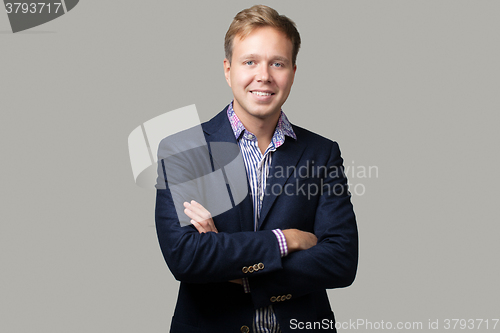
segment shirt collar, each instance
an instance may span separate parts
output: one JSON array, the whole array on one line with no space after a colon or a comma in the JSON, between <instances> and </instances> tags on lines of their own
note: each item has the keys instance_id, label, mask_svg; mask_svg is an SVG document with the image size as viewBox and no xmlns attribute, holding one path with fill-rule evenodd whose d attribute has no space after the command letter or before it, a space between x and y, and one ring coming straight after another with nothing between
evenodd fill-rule
<instances>
[{"instance_id":1,"label":"shirt collar","mask_svg":"<svg viewBox=\"0 0 500 333\"><path fill-rule=\"evenodd\" d=\"M285 140L285 136L291 137L296 140L297 139L292 127L284 112L281 109L281 113L274 133L272 139L272 143L274 146L276 148L282 145ZM237 116L233 109L233 100L229 105L227 109L227 115L229 119L235 137L237 141L242 137L248 140L255 140L255 135L247 130Z\"/></svg>"}]
</instances>

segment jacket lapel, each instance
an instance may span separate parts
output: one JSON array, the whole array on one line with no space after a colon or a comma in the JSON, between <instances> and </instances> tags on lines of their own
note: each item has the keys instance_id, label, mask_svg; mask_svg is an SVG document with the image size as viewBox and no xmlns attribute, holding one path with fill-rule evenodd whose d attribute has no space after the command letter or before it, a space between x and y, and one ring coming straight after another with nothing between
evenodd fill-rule
<instances>
[{"instance_id":1,"label":"jacket lapel","mask_svg":"<svg viewBox=\"0 0 500 333\"><path fill-rule=\"evenodd\" d=\"M292 138L287 137L283 145L281 146L273 153L271 166L266 185L265 197L264 197L258 223L258 230L260 230L265 220L277 197L284 188L285 183L290 177L293 172L288 173L287 170L291 167L297 168L297 164L306 147L304 143L297 141Z\"/></svg>"},{"instance_id":2,"label":"jacket lapel","mask_svg":"<svg viewBox=\"0 0 500 333\"><path fill-rule=\"evenodd\" d=\"M218 114L208 122L202 125L211 156L213 160L213 166L216 168L224 167L227 163L226 158L217 153L212 151L211 147L215 147L217 143L223 142L233 144L239 149L238 145L227 116L227 106L223 111ZM241 227L241 231L254 231L252 200L249 194L251 193L245 169L245 181L247 185L247 194L241 203L237 204L235 209L238 213L238 218ZM229 223L238 223L238 221L233 221ZM227 185L229 193L231 188ZM240 153L239 158L242 158ZM243 166L245 164L241 161ZM231 196L231 200L233 200L232 195Z\"/></svg>"}]
</instances>

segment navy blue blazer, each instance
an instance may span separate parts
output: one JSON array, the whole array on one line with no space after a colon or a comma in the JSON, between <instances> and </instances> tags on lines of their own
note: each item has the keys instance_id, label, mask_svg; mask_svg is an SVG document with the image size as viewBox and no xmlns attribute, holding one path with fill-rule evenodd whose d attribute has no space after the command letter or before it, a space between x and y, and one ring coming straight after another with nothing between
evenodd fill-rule
<instances>
[{"instance_id":1,"label":"navy blue blazer","mask_svg":"<svg viewBox=\"0 0 500 333\"><path fill-rule=\"evenodd\" d=\"M334 318L325 289L349 286L354 281L358 259L358 239L356 221L347 186L347 179L341 170L343 161L337 143L299 127L293 126L297 140L287 137L284 144L274 152L268 183L268 190L264 197L257 231L253 231L253 213L250 195L233 208L215 217L214 221L219 233L212 232L201 234L192 226L181 227L169 188L157 189L156 210L155 214L157 233L161 250L168 266L176 279L181 282L170 333L210 332L219 333L246 331L246 327L252 328L252 319L257 308L272 305L283 333L298 331L299 323L315 322L324 326L320 329L306 331L311 332L335 331L324 329L326 324L333 328ZM297 251L281 259L277 240L272 230L277 228L284 229L294 228L314 233L318 239L317 245L307 250ZM237 144L226 113L228 107L202 126L207 143L216 142L229 142ZM227 281L248 277L251 293L244 293L242 286ZM169 178L164 168L160 165L159 177Z\"/></svg>"}]
</instances>

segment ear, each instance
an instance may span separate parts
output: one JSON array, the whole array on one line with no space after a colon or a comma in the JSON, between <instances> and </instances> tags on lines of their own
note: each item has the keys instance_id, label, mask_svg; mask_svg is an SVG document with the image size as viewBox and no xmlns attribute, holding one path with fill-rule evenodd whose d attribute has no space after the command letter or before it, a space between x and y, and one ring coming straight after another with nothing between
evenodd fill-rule
<instances>
[{"instance_id":1,"label":"ear","mask_svg":"<svg viewBox=\"0 0 500 333\"><path fill-rule=\"evenodd\" d=\"M231 65L230 64L229 60L226 58L225 58L223 63L224 67L224 72L226 80L229 86L231 87L230 70Z\"/></svg>"},{"instance_id":2,"label":"ear","mask_svg":"<svg viewBox=\"0 0 500 333\"><path fill-rule=\"evenodd\" d=\"M297 67L295 64L293 67L293 71L292 84L293 84L296 71Z\"/></svg>"}]
</instances>

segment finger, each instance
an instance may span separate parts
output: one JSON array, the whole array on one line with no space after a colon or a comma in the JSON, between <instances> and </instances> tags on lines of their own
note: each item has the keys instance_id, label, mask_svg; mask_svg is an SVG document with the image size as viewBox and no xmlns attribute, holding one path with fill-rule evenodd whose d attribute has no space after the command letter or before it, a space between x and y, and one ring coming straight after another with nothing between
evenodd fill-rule
<instances>
[{"instance_id":1,"label":"finger","mask_svg":"<svg viewBox=\"0 0 500 333\"><path fill-rule=\"evenodd\" d=\"M192 200L190 204L190 209L197 213L200 216L204 218L202 219L207 219L211 218L211 214L210 213L207 209L197 202L193 200Z\"/></svg>"},{"instance_id":2,"label":"finger","mask_svg":"<svg viewBox=\"0 0 500 333\"><path fill-rule=\"evenodd\" d=\"M204 219L191 210L187 208L184 211L184 212L188 217L197 221L198 222L204 221L202 220Z\"/></svg>"},{"instance_id":3,"label":"finger","mask_svg":"<svg viewBox=\"0 0 500 333\"><path fill-rule=\"evenodd\" d=\"M188 203L186 203L185 206L185 213L191 218L197 221L197 222L201 222L208 219L207 218L206 215L201 212L192 205Z\"/></svg>"},{"instance_id":4,"label":"finger","mask_svg":"<svg viewBox=\"0 0 500 333\"><path fill-rule=\"evenodd\" d=\"M203 226L206 231L218 232L217 231L217 230L212 219L208 219L204 220L200 220L196 221L198 223Z\"/></svg>"},{"instance_id":5,"label":"finger","mask_svg":"<svg viewBox=\"0 0 500 333\"><path fill-rule=\"evenodd\" d=\"M194 200L192 204L188 202L184 202L184 207L186 207L184 211L187 216L194 220L197 224L198 228L204 232L213 232L218 233L218 231L214 224L213 220L210 216L210 213L202 206ZM200 215L203 214L204 216Z\"/></svg>"},{"instance_id":6,"label":"finger","mask_svg":"<svg viewBox=\"0 0 500 333\"><path fill-rule=\"evenodd\" d=\"M191 221L191 222L195 227L199 233L205 233L210 232L219 233L213 224L206 223L209 221L196 222L198 221L192 220Z\"/></svg>"},{"instance_id":7,"label":"finger","mask_svg":"<svg viewBox=\"0 0 500 333\"><path fill-rule=\"evenodd\" d=\"M206 232L211 231L218 232L213 223L212 219L207 220L203 220L197 215L188 209L185 209L184 213L185 212L187 216L191 218L191 223L196 227L198 231L202 232Z\"/></svg>"},{"instance_id":8,"label":"finger","mask_svg":"<svg viewBox=\"0 0 500 333\"><path fill-rule=\"evenodd\" d=\"M194 220L191 220L191 224L193 224L199 233L205 233L207 232L203 226L204 225L202 225L198 222Z\"/></svg>"},{"instance_id":9,"label":"finger","mask_svg":"<svg viewBox=\"0 0 500 333\"><path fill-rule=\"evenodd\" d=\"M191 212L190 215L186 214L190 217L194 219L199 222L200 222L207 219L207 214L199 207L203 208L202 206L198 204L198 206L192 204L188 202L184 202L184 207ZM207 212L209 211L204 210Z\"/></svg>"},{"instance_id":10,"label":"finger","mask_svg":"<svg viewBox=\"0 0 500 333\"><path fill-rule=\"evenodd\" d=\"M184 210L185 214L190 218L197 223L197 225L202 227L204 232L212 231L218 233L218 231L215 226L213 220L211 219L204 220L196 214L191 211L192 210L186 209Z\"/></svg>"},{"instance_id":11,"label":"finger","mask_svg":"<svg viewBox=\"0 0 500 333\"><path fill-rule=\"evenodd\" d=\"M207 219L211 217L209 211L205 209L202 205L194 201L191 201L189 208L204 219Z\"/></svg>"},{"instance_id":12,"label":"finger","mask_svg":"<svg viewBox=\"0 0 500 333\"><path fill-rule=\"evenodd\" d=\"M207 220L209 221L210 231L217 233L218 233L218 232L217 228L216 228L214 223L212 219Z\"/></svg>"}]
</instances>

